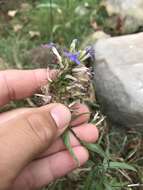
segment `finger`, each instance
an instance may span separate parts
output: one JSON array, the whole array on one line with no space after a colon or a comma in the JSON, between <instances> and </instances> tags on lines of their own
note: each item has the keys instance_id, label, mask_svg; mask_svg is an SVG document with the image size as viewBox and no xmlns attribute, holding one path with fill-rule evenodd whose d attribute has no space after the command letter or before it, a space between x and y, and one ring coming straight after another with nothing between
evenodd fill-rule
<instances>
[{"instance_id":1,"label":"finger","mask_svg":"<svg viewBox=\"0 0 143 190\"><path fill-rule=\"evenodd\" d=\"M77 136L80 140L88 143L92 143L96 141L98 138L99 133L98 130L95 125L91 124L83 124L83 125L73 128L73 130ZM49 155L54 154L58 152L66 149L66 147L63 142L63 141L59 136L59 138L55 140L55 141L48 149L48 150L43 153L39 156L37 157L39 158L44 157ZM70 142L72 147L75 147L80 145L80 143L75 136L71 133L70 134Z\"/></svg>"},{"instance_id":2,"label":"finger","mask_svg":"<svg viewBox=\"0 0 143 190\"><path fill-rule=\"evenodd\" d=\"M4 176L0 178L0 184L3 184L6 180L5 184L9 184L8 182L15 178L18 173L32 160L40 153L47 149L55 138L63 132L63 131L68 125L70 121L71 117L70 111L66 107L61 104L53 104L46 106L42 108L33 108L30 112L22 114L4 123L0 124L0 138L1 136L0 145L0 152L2 153L0 156L0 176ZM8 181L7 183L7 179L9 179Z\"/></svg>"},{"instance_id":3,"label":"finger","mask_svg":"<svg viewBox=\"0 0 143 190\"><path fill-rule=\"evenodd\" d=\"M17 108L19 109L12 110L5 112L1 113L0 116L0 124L4 123L15 118L17 118L21 116L22 115L28 113L26 114L31 113L32 110L33 112L33 108Z\"/></svg>"},{"instance_id":4,"label":"finger","mask_svg":"<svg viewBox=\"0 0 143 190\"><path fill-rule=\"evenodd\" d=\"M88 107L84 104L77 103L73 105L71 109L73 110L73 113L74 117L72 119L71 126L74 126L79 125L83 123L87 123L90 117L90 112Z\"/></svg>"},{"instance_id":5,"label":"finger","mask_svg":"<svg viewBox=\"0 0 143 190\"><path fill-rule=\"evenodd\" d=\"M12 189L18 189L25 190L30 189L28 190L37 189L46 186L47 184L56 179L65 175L77 167L77 163L76 162L69 153L68 151L63 151L56 154L40 160L35 161L25 169L23 173L17 178L14 184ZM74 152L79 161L80 165L83 165L88 159L88 153L86 149L80 146L75 148L74 147Z\"/></svg>"},{"instance_id":6,"label":"finger","mask_svg":"<svg viewBox=\"0 0 143 190\"><path fill-rule=\"evenodd\" d=\"M55 75L56 71L51 71L48 69L39 69L35 70L12 70L0 71L0 106L1 106L7 103L12 100L22 99L31 95L40 88L40 87L48 82L49 78L55 77Z\"/></svg>"},{"instance_id":7,"label":"finger","mask_svg":"<svg viewBox=\"0 0 143 190\"><path fill-rule=\"evenodd\" d=\"M86 105L82 104L76 104L74 109L74 113L72 114L77 115L79 115L79 117L78 117L73 121L72 121L70 125L73 126L77 126L82 124L83 123L87 123L89 119L90 116L88 107ZM10 111L0 114L0 123L2 123L6 121L21 115L22 114L27 112L28 115L28 112L32 109L30 108L21 108L19 109L18 109ZM44 111L45 107L45 106L44 106L40 108L42 110L43 109ZM85 113L87 114L84 114Z\"/></svg>"},{"instance_id":8,"label":"finger","mask_svg":"<svg viewBox=\"0 0 143 190\"><path fill-rule=\"evenodd\" d=\"M82 124L81 126L75 127L73 129L77 136L82 140L88 142L95 142L98 138L98 130L94 125L90 124ZM21 108L16 110L7 112L2 114L0 117L0 121L1 123L16 117L19 116L24 113L25 113L29 114L27 113L31 112L31 108ZM57 152L65 149L66 148L64 144L62 139L60 138L56 139L58 140L53 141L55 142L49 147L49 149L39 156L37 157L43 157ZM82 104L78 104L80 105L74 110L80 114L81 114L83 110L84 114L86 112L88 112L88 107ZM75 137L71 134L70 137L72 146L76 146L80 144ZM83 117L84 116L79 116L82 117L81 120L81 122L79 118L77 119L79 120L77 120L79 124L82 123L88 119L87 117ZM42 109L44 112L45 107L44 105L43 107L39 108ZM79 111L77 109L78 107ZM88 116L87 114L86 116Z\"/></svg>"},{"instance_id":9,"label":"finger","mask_svg":"<svg viewBox=\"0 0 143 190\"><path fill-rule=\"evenodd\" d=\"M82 125L75 128L75 126L73 129L74 131L81 140L88 142L94 142L97 140L98 136L98 131L96 127L94 125L90 124L82 124ZM31 108L21 108L16 110L7 112L2 114L0 117L0 121L1 123L16 117L22 115L20 114L26 113L24 114L31 112ZM48 150L41 155L37 157L42 157L46 156L50 154L52 154L65 149L65 146L62 139L60 138L59 138L51 145ZM76 106L76 110L74 111L78 112L78 114L84 113L89 111L87 107L88 106L86 106L82 104L78 104L80 105ZM88 118L89 115L81 115L80 118L78 118L76 119L79 124L83 123L84 121L87 122ZM75 137L71 134L70 137L72 146L76 146L80 144ZM44 106L39 109L45 110L45 106ZM76 122L75 123L76 125Z\"/></svg>"}]
</instances>

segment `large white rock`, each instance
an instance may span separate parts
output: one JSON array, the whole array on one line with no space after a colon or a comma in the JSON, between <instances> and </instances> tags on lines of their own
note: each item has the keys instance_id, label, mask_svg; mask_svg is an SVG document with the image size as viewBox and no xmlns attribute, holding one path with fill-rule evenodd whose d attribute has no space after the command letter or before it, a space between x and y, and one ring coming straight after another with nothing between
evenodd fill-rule
<instances>
[{"instance_id":1,"label":"large white rock","mask_svg":"<svg viewBox=\"0 0 143 190\"><path fill-rule=\"evenodd\" d=\"M137 127L143 130L143 32L138 34L130 35L120 37L116 37L105 39L100 40L96 43L95 48L96 63L95 64L95 82L96 92L98 100L102 107L103 111L113 123L127 127Z\"/></svg>"}]
</instances>

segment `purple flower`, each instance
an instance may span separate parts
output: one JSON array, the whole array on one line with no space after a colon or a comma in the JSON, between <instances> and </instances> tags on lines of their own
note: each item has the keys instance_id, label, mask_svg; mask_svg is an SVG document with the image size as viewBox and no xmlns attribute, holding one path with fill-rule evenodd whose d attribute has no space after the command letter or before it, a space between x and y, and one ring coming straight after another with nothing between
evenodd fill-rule
<instances>
[{"instance_id":1,"label":"purple flower","mask_svg":"<svg viewBox=\"0 0 143 190\"><path fill-rule=\"evenodd\" d=\"M70 59L70 61L75 62L78 66L80 63L80 62L78 58L78 57L80 54L80 52L74 53L69 52L65 51L64 54L64 55Z\"/></svg>"},{"instance_id":2,"label":"purple flower","mask_svg":"<svg viewBox=\"0 0 143 190\"><path fill-rule=\"evenodd\" d=\"M87 54L89 54L91 59L94 60L95 58L95 51L93 47L94 46L89 46L85 49Z\"/></svg>"}]
</instances>

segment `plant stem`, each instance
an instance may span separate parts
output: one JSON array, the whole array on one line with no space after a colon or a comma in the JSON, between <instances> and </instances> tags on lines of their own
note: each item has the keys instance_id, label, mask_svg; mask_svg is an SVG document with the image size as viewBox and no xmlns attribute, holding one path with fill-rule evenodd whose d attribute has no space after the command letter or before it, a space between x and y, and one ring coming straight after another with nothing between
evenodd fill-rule
<instances>
[{"instance_id":1,"label":"plant stem","mask_svg":"<svg viewBox=\"0 0 143 190\"><path fill-rule=\"evenodd\" d=\"M52 2L53 4L52 0L50 0L50 40L52 43L53 39L53 28L54 22L53 17L53 13Z\"/></svg>"}]
</instances>

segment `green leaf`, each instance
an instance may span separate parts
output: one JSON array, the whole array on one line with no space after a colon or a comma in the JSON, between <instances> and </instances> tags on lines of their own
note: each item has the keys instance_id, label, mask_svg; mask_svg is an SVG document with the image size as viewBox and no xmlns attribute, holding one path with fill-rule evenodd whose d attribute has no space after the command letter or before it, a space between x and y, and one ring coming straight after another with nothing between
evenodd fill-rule
<instances>
[{"instance_id":1,"label":"green leaf","mask_svg":"<svg viewBox=\"0 0 143 190\"><path fill-rule=\"evenodd\" d=\"M66 147L71 155L77 163L78 166L80 166L80 165L79 161L74 152L70 142L70 133L67 129L67 131L65 131L62 137L63 137L63 141Z\"/></svg>"},{"instance_id":2,"label":"green leaf","mask_svg":"<svg viewBox=\"0 0 143 190\"><path fill-rule=\"evenodd\" d=\"M95 172L91 170L88 175L85 182L84 190L90 190L91 188L92 183L94 179L93 178L93 172Z\"/></svg>"},{"instance_id":3,"label":"green leaf","mask_svg":"<svg viewBox=\"0 0 143 190\"><path fill-rule=\"evenodd\" d=\"M38 5L37 4L37 8L59 8L59 6L57 4L53 3L42 3Z\"/></svg>"},{"instance_id":4,"label":"green leaf","mask_svg":"<svg viewBox=\"0 0 143 190\"><path fill-rule=\"evenodd\" d=\"M105 152L104 151L101 146L97 144L87 143L83 142L85 143L83 143L85 147L89 150L98 154L102 157L105 158L106 156Z\"/></svg>"},{"instance_id":5,"label":"green leaf","mask_svg":"<svg viewBox=\"0 0 143 190\"><path fill-rule=\"evenodd\" d=\"M106 190L111 190L115 190L115 188L113 189L112 185L111 187L110 184L104 183Z\"/></svg>"},{"instance_id":6,"label":"green leaf","mask_svg":"<svg viewBox=\"0 0 143 190\"><path fill-rule=\"evenodd\" d=\"M74 39L71 44L70 48L70 52L73 53L77 52L76 51L76 47L78 40L76 39Z\"/></svg>"},{"instance_id":7,"label":"green leaf","mask_svg":"<svg viewBox=\"0 0 143 190\"><path fill-rule=\"evenodd\" d=\"M59 24L55 25L54 24L52 31L53 33L57 33L55 32L62 26Z\"/></svg>"},{"instance_id":8,"label":"green leaf","mask_svg":"<svg viewBox=\"0 0 143 190\"><path fill-rule=\"evenodd\" d=\"M136 172L137 170L132 166L128 164L120 162L109 162L108 164L108 168L111 169L122 169L131 170Z\"/></svg>"}]
</instances>

